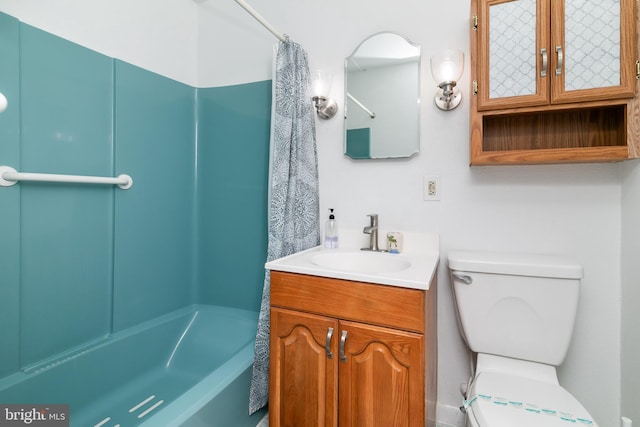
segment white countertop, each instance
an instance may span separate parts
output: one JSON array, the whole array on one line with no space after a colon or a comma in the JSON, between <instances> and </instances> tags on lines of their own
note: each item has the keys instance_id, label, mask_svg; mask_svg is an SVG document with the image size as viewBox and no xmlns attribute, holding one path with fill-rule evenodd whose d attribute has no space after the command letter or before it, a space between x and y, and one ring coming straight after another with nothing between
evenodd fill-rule
<instances>
[{"instance_id":1,"label":"white countertop","mask_svg":"<svg viewBox=\"0 0 640 427\"><path fill-rule=\"evenodd\" d=\"M417 289L428 290L437 268L439 261L439 237L434 234L403 233L404 241L404 251L399 254L360 251L359 240L353 238L354 234L348 231L344 233L341 229L341 247L334 249L330 249L319 246L265 263L265 268L271 270L348 280ZM333 268L321 265L314 261L314 257L326 254L335 254L340 257L343 253L347 258L351 254L357 256L368 256L377 257L373 264L385 265L389 262L407 263L408 267L400 269L389 268L387 272L383 266L379 272L375 267L360 271L355 267L350 266ZM349 235L342 240L342 234Z\"/></svg>"}]
</instances>

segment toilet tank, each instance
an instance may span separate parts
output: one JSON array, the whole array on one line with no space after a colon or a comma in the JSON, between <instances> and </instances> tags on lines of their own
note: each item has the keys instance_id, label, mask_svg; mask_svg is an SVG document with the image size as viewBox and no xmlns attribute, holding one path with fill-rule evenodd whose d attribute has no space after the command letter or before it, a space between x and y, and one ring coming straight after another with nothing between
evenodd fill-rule
<instances>
[{"instance_id":1,"label":"toilet tank","mask_svg":"<svg viewBox=\"0 0 640 427\"><path fill-rule=\"evenodd\" d=\"M583 267L574 262L559 257L542 255L455 251L448 254L448 259L461 334L472 351L555 365L561 364L568 350L573 330L578 301L580 280L583 274Z\"/></svg>"}]
</instances>

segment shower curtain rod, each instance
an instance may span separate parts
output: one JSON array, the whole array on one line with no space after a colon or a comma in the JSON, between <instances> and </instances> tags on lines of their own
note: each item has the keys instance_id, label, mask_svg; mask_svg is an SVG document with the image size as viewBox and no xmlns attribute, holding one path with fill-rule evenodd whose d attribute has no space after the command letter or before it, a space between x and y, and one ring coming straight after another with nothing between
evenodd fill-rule
<instances>
[{"instance_id":1,"label":"shower curtain rod","mask_svg":"<svg viewBox=\"0 0 640 427\"><path fill-rule=\"evenodd\" d=\"M251 15L262 25L282 42L287 42L289 39L286 34L281 34L272 26L261 16L248 4L243 0L235 0L237 4L241 6L244 9Z\"/></svg>"},{"instance_id":2,"label":"shower curtain rod","mask_svg":"<svg viewBox=\"0 0 640 427\"><path fill-rule=\"evenodd\" d=\"M370 110L366 107L357 99L348 92L347 91L347 95L349 99L350 99L358 106L367 113L371 118L375 118L376 117L375 113Z\"/></svg>"}]
</instances>

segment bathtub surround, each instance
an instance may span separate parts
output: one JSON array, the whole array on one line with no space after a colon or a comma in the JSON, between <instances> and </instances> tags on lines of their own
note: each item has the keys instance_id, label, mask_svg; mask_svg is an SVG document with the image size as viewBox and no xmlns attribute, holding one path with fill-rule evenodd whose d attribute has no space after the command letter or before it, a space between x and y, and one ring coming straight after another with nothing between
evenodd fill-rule
<instances>
[{"instance_id":1,"label":"bathtub surround","mask_svg":"<svg viewBox=\"0 0 640 427\"><path fill-rule=\"evenodd\" d=\"M46 183L24 183L0 189L2 212L0 236L3 246L12 248L0 261L0 391L22 380L24 376L106 344L118 333L192 304L220 305L257 312L266 250L266 219L266 212L268 132L271 98L269 81L223 88L195 88L98 53L0 14L0 90L10 99L10 107L0 115L0 159L16 169L35 172L114 176L125 170L136 180L128 195L117 187ZM247 379L242 404L246 414Z\"/></svg>"},{"instance_id":2,"label":"bathtub surround","mask_svg":"<svg viewBox=\"0 0 640 427\"><path fill-rule=\"evenodd\" d=\"M79 185L59 186L41 183L22 183L15 186L19 193L20 219L21 236L18 246L21 252L20 267L20 368L26 368L52 355L100 338L110 331L111 311L110 293L112 273L110 259L113 248L112 232L102 225L112 221L114 206L114 188L89 188ZM19 26L20 52L20 143L12 147L18 151L20 166L15 169L49 173L69 173L83 175L111 175L114 167L111 134L113 64L108 58L85 49L77 50L73 44L28 26ZM79 63L85 64L85 68L72 66ZM69 309L71 295L73 309Z\"/></svg>"},{"instance_id":3,"label":"bathtub surround","mask_svg":"<svg viewBox=\"0 0 640 427\"><path fill-rule=\"evenodd\" d=\"M279 43L274 58L274 72L272 118L270 150L269 195L269 217L267 262L316 246L320 244L319 185L315 127L315 116L308 87L310 79L307 54L301 46L291 41ZM265 271L264 283L256 341L254 369L250 391L249 413L253 413L267 404L269 399L269 349L270 273Z\"/></svg>"},{"instance_id":4,"label":"bathtub surround","mask_svg":"<svg viewBox=\"0 0 640 427\"><path fill-rule=\"evenodd\" d=\"M145 71L120 61L116 61L115 90L115 118L114 145L116 170L128 170L134 178L138 192L127 194L118 190L115 195L114 227L113 328L117 331L192 303L190 284L195 285L192 271L194 252L193 242L196 231L194 225L195 207L194 162L195 151L193 146L195 113L192 88Z\"/></svg>"},{"instance_id":5,"label":"bathtub surround","mask_svg":"<svg viewBox=\"0 0 640 427\"><path fill-rule=\"evenodd\" d=\"M102 55L4 16L2 31L13 31L20 60L14 64L20 71L13 85L11 123L2 123L2 132L12 131L10 140L3 139L3 160L21 170L50 173L111 176L126 169L136 180L136 191L127 195L113 187L90 187L74 184L22 183L0 191L1 204L16 212L4 226L2 236L3 242L16 249L12 265L2 272L2 285L13 297L0 300L1 310L9 319L10 328L2 328L3 342L0 376L24 369L63 352L100 340L111 333L191 303L194 199L194 89ZM174 175L170 185L163 182L168 170Z\"/></svg>"},{"instance_id":6,"label":"bathtub surround","mask_svg":"<svg viewBox=\"0 0 640 427\"><path fill-rule=\"evenodd\" d=\"M251 310L259 310L267 247L267 202L271 84L271 80L226 87L197 89L197 198L197 270L198 274L195 301L207 304L217 304Z\"/></svg>"}]
</instances>

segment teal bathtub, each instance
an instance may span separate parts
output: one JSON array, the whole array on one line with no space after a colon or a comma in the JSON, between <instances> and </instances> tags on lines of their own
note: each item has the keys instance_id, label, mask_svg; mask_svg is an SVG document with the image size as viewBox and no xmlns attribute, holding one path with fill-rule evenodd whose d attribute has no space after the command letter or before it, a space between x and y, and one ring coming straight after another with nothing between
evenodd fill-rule
<instances>
[{"instance_id":1,"label":"teal bathtub","mask_svg":"<svg viewBox=\"0 0 640 427\"><path fill-rule=\"evenodd\" d=\"M264 415L264 409L250 417L248 413L248 400L258 313L224 307L197 305L180 310L115 334L87 348L11 376L0 382L0 404L69 404L71 427L183 426L206 427L255 427Z\"/></svg>"}]
</instances>

